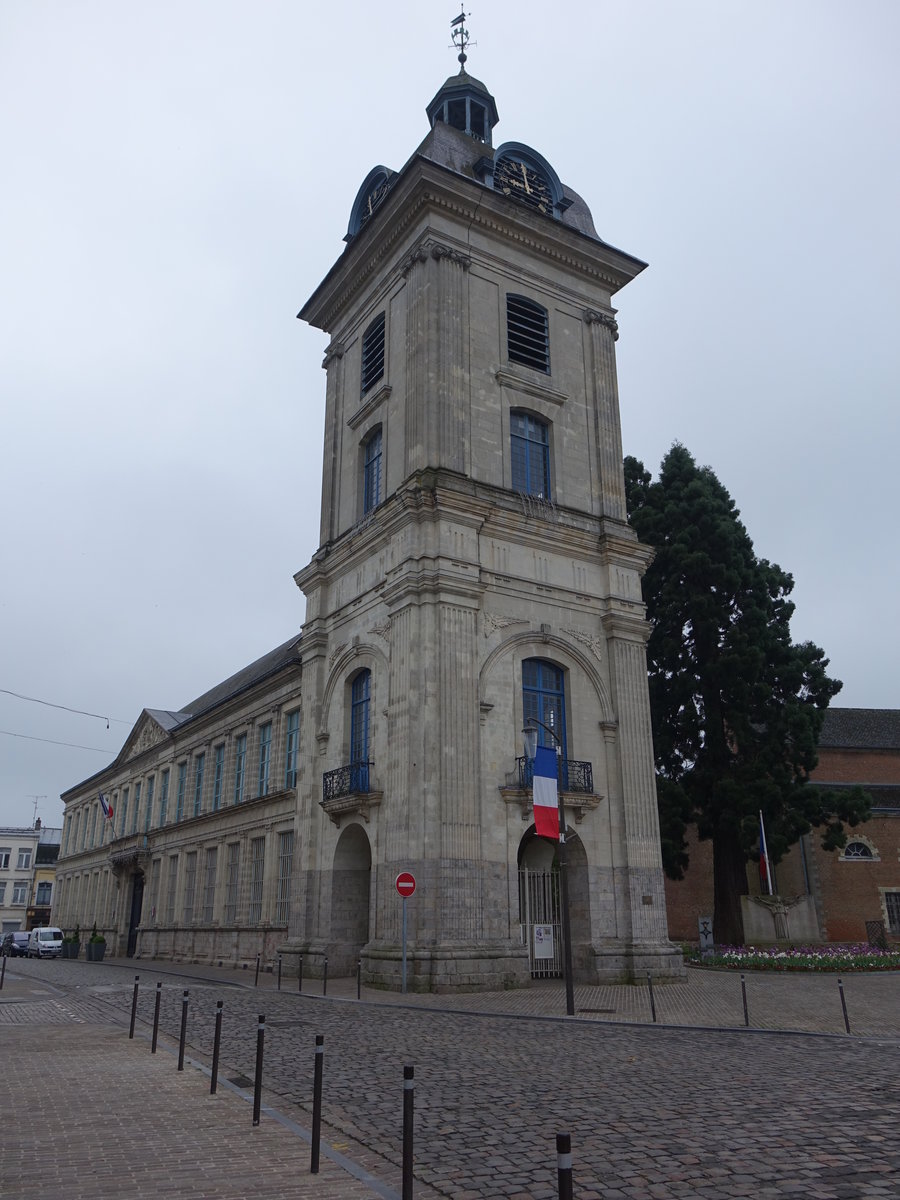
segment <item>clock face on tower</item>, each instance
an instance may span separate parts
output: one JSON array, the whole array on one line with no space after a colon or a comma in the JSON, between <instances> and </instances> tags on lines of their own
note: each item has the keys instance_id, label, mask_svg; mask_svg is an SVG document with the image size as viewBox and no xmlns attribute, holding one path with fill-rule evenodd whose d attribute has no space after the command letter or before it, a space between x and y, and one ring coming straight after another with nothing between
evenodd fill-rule
<instances>
[{"instance_id":1,"label":"clock face on tower","mask_svg":"<svg viewBox=\"0 0 900 1200\"><path fill-rule=\"evenodd\" d=\"M367 191L360 212L360 226L364 225L373 214L383 199L388 189L388 178L386 174L373 181Z\"/></svg>"},{"instance_id":2,"label":"clock face on tower","mask_svg":"<svg viewBox=\"0 0 900 1200\"><path fill-rule=\"evenodd\" d=\"M519 159L509 155L504 155L495 163L493 179L494 188L527 204L548 215L553 214L553 202L551 188L545 175L533 166Z\"/></svg>"}]
</instances>

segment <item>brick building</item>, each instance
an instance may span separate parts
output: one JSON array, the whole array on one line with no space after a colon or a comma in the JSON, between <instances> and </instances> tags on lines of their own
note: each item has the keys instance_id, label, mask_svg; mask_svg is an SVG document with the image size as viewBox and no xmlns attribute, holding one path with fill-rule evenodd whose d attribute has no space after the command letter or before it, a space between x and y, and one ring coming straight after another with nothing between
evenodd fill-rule
<instances>
[{"instance_id":1,"label":"brick building","mask_svg":"<svg viewBox=\"0 0 900 1200\"><path fill-rule=\"evenodd\" d=\"M859 785L865 787L872 799L872 819L848 832L848 843L841 851L823 851L820 835L815 831L803 838L773 871L777 889L783 896L811 896L818 936L821 941L850 942L867 940L867 922L881 921L889 934L900 938L900 710L831 708L826 714L819 746L819 762L812 778L816 783L836 789ZM697 941L697 918L713 914L712 844L689 839L690 866L683 881L665 881L670 934L680 941ZM748 864L748 886L751 896L762 892L756 864Z\"/></svg>"}]
</instances>

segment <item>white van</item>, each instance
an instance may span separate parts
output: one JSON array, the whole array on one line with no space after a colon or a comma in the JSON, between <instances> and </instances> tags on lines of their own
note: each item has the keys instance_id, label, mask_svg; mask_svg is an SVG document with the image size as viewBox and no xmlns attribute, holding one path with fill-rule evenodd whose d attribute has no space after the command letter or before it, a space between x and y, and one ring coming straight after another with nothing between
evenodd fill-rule
<instances>
[{"instance_id":1,"label":"white van","mask_svg":"<svg viewBox=\"0 0 900 1200\"><path fill-rule=\"evenodd\" d=\"M40 958L57 957L61 954L63 938L62 930L55 927L44 927L32 930L29 937L27 956Z\"/></svg>"}]
</instances>

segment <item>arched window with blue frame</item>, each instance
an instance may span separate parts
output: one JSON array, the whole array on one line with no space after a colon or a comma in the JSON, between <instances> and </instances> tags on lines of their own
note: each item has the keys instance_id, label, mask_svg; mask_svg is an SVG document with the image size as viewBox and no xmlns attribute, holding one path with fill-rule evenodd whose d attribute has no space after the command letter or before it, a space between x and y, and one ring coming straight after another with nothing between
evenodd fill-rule
<instances>
[{"instance_id":1,"label":"arched window with blue frame","mask_svg":"<svg viewBox=\"0 0 900 1200\"><path fill-rule=\"evenodd\" d=\"M363 465L363 513L367 514L376 508L381 501L382 479L382 431L380 425L368 437L364 444Z\"/></svg>"},{"instance_id":2,"label":"arched window with blue frame","mask_svg":"<svg viewBox=\"0 0 900 1200\"><path fill-rule=\"evenodd\" d=\"M370 726L371 672L367 669L358 673L352 682L351 694L350 751L351 791L361 793L367 793L369 789L369 750Z\"/></svg>"},{"instance_id":3,"label":"arched window with blue frame","mask_svg":"<svg viewBox=\"0 0 900 1200\"><path fill-rule=\"evenodd\" d=\"M531 718L536 722L538 733L538 746L556 751L559 744L562 771L561 786L566 790L567 740L565 702L565 672L553 663L542 659L525 659L522 664L523 714L525 726Z\"/></svg>"},{"instance_id":4,"label":"arched window with blue frame","mask_svg":"<svg viewBox=\"0 0 900 1200\"><path fill-rule=\"evenodd\" d=\"M550 476L549 425L529 413L520 411L511 411L510 416L511 467L512 489L523 494L551 500Z\"/></svg>"}]
</instances>

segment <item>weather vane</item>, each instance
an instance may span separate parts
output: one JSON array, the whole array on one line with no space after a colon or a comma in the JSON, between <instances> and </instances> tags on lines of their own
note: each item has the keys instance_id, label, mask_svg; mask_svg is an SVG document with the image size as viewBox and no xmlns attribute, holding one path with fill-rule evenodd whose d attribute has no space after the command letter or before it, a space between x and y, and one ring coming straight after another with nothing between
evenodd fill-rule
<instances>
[{"instance_id":1,"label":"weather vane","mask_svg":"<svg viewBox=\"0 0 900 1200\"><path fill-rule=\"evenodd\" d=\"M464 23L468 14L464 12L464 5L460 14L451 21L453 47L459 50L458 58L461 74L465 69L465 64L467 60L466 49L470 43L470 35Z\"/></svg>"}]
</instances>

